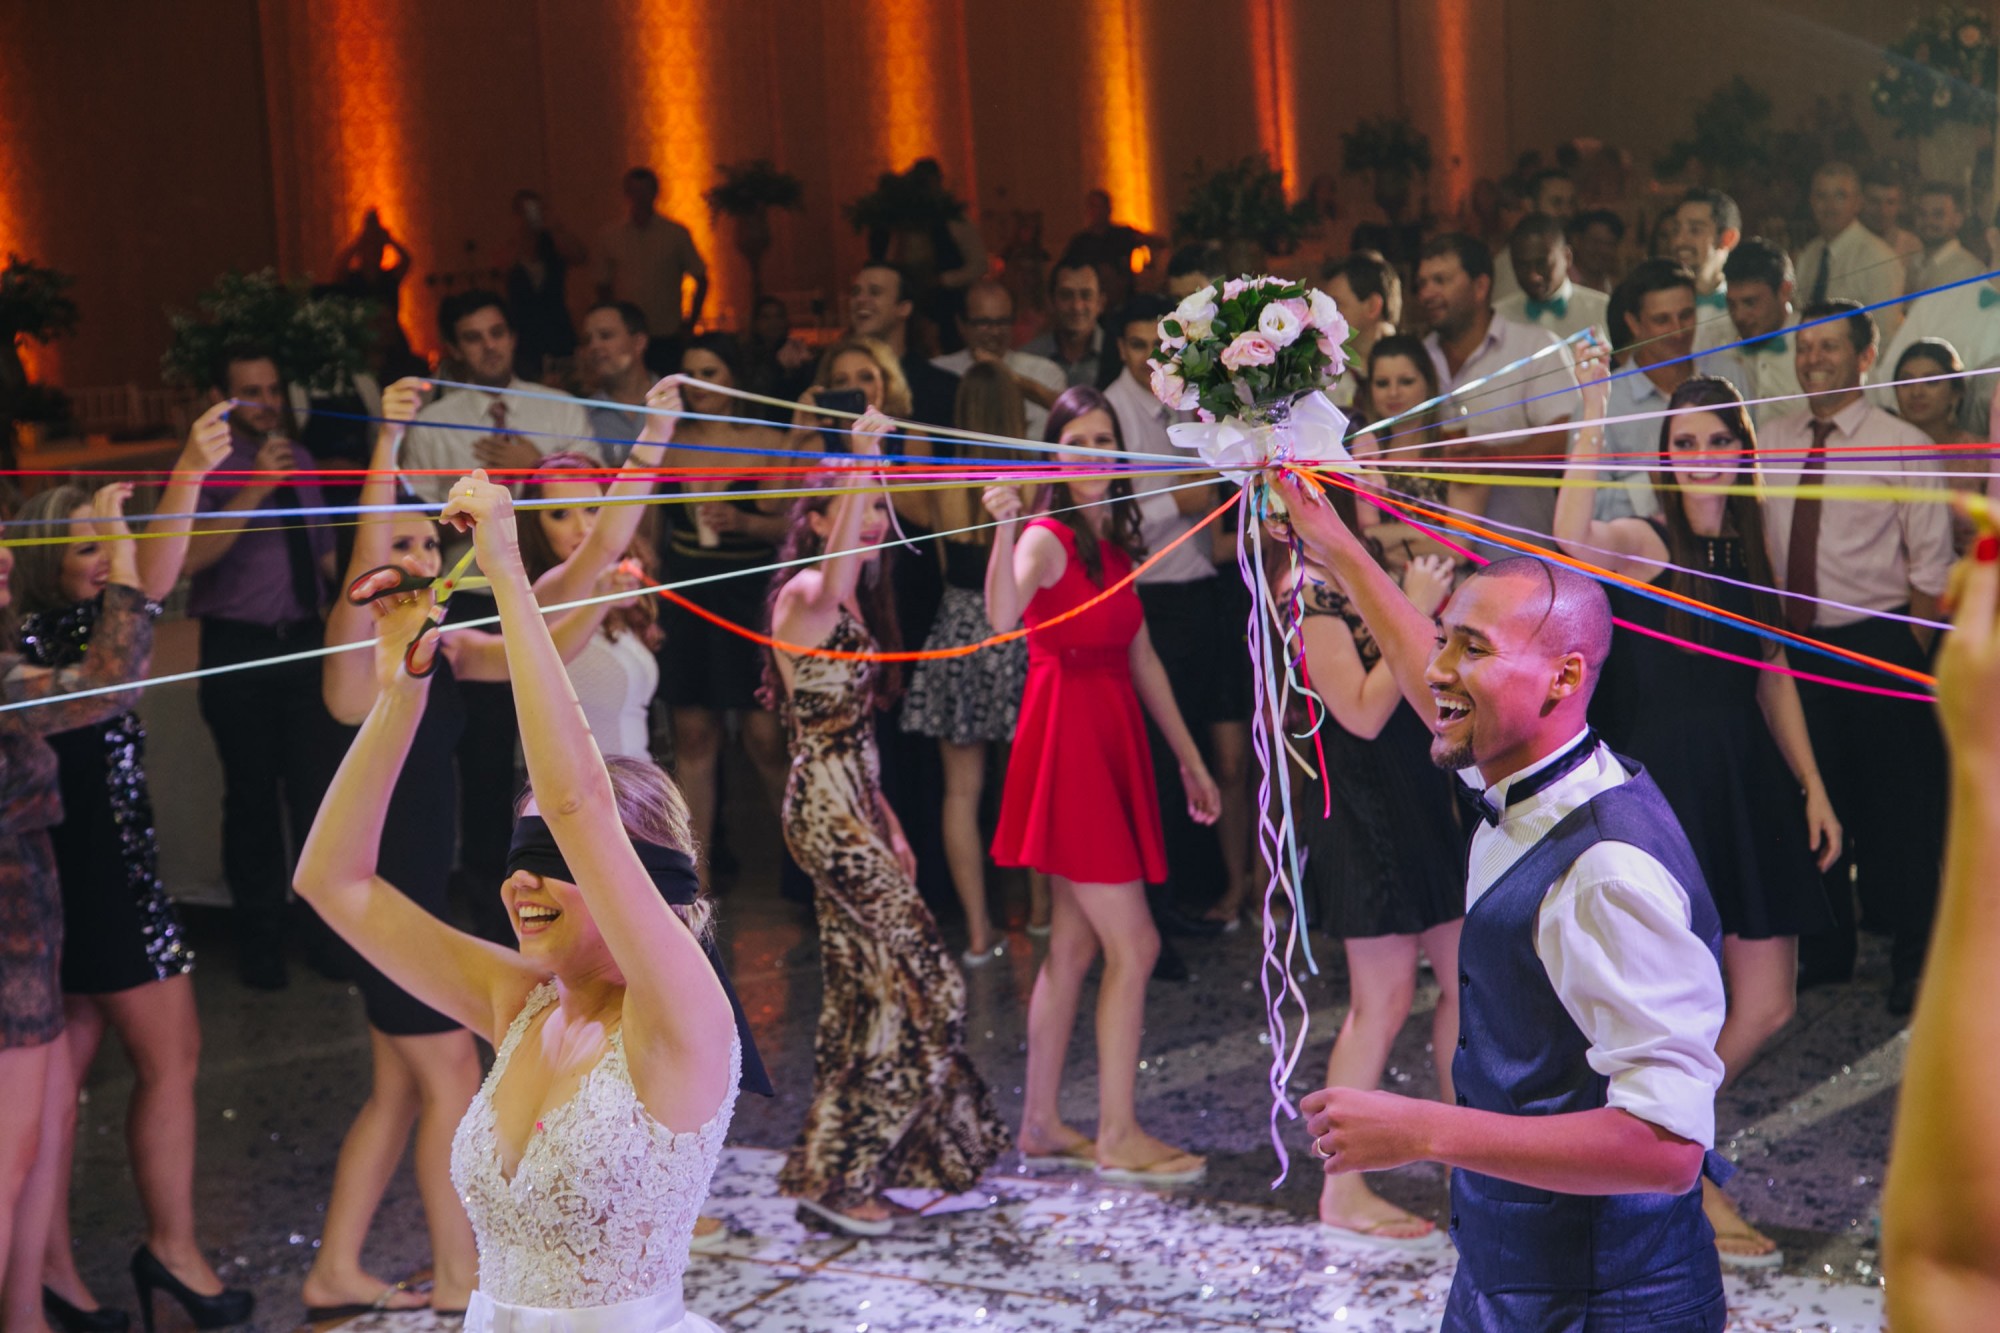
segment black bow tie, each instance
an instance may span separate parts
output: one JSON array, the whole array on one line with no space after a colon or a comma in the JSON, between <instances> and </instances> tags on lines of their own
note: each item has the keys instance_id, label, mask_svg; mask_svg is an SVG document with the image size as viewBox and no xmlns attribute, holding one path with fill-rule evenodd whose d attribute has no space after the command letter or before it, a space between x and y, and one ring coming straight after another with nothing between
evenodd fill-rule
<instances>
[{"instance_id":1,"label":"black bow tie","mask_svg":"<svg viewBox=\"0 0 2000 1333\"><path fill-rule=\"evenodd\" d=\"M1531 798L1571 773L1585 762L1596 749L1599 741L1593 730L1587 728L1585 733L1569 750L1540 770L1509 785L1504 805L1495 802L1483 792L1475 790L1461 780L1457 790L1468 819L1478 819L1490 826L1498 826L1506 808Z\"/></svg>"}]
</instances>

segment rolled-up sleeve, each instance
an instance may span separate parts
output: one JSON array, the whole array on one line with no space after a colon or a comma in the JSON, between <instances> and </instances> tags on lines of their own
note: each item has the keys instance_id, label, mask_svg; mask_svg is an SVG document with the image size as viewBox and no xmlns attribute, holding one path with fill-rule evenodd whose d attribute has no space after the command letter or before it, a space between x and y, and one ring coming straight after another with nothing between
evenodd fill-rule
<instances>
[{"instance_id":1,"label":"rolled-up sleeve","mask_svg":"<svg viewBox=\"0 0 2000 1333\"><path fill-rule=\"evenodd\" d=\"M1583 854L1543 900L1535 944L1558 997L1589 1043L1588 1064L1609 1081L1606 1103L1709 1149L1714 1146L1714 1098L1725 1070L1714 1048L1726 1011L1718 961L1691 929L1687 892L1657 859L1626 844L1599 843Z\"/></svg>"},{"instance_id":2,"label":"rolled-up sleeve","mask_svg":"<svg viewBox=\"0 0 2000 1333\"><path fill-rule=\"evenodd\" d=\"M1907 577L1911 588L1934 597L1942 597L1946 590L1954 557L1949 508L1943 503L1905 503L1898 506L1907 563ZM1935 478L1911 475L1908 480L1911 485L1927 489L1942 489Z\"/></svg>"}]
</instances>

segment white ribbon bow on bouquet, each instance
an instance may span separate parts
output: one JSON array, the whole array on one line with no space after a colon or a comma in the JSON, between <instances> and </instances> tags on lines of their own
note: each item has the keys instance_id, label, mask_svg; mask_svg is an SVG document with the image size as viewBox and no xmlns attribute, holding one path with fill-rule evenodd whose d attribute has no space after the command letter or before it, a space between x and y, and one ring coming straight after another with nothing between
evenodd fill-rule
<instances>
[{"instance_id":1,"label":"white ribbon bow on bouquet","mask_svg":"<svg viewBox=\"0 0 2000 1333\"><path fill-rule=\"evenodd\" d=\"M1211 423L1193 422L1173 424L1167 429L1172 444L1193 451L1240 487L1268 466L1286 462L1312 465L1353 462L1343 442L1349 419L1321 392L1315 391L1292 402L1288 419L1279 423L1248 422L1240 418L1227 418Z\"/></svg>"}]
</instances>

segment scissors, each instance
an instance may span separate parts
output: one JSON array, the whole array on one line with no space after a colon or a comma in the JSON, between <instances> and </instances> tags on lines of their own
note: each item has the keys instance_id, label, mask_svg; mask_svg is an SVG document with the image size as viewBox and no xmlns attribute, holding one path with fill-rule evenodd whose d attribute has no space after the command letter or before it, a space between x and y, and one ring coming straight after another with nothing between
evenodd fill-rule
<instances>
[{"instance_id":1,"label":"scissors","mask_svg":"<svg viewBox=\"0 0 2000 1333\"><path fill-rule=\"evenodd\" d=\"M419 669L414 658L426 636L441 623L445 603L458 589L490 586L490 580L482 575L467 575L477 552L468 549L452 569L441 577L429 578L415 574L397 565L377 566L352 580L345 591L348 601L355 605L367 605L385 597L428 591L434 594L434 609L425 624L406 647L404 653L404 667L412 678L423 679L435 671L438 659L435 652L428 663Z\"/></svg>"}]
</instances>

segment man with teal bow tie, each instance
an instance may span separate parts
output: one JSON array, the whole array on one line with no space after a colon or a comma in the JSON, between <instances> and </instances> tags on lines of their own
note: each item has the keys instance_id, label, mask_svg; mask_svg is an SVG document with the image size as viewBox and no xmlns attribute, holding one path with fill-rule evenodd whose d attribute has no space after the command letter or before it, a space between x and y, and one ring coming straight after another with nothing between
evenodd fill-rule
<instances>
[{"instance_id":1,"label":"man with teal bow tie","mask_svg":"<svg viewBox=\"0 0 2000 1333\"><path fill-rule=\"evenodd\" d=\"M1605 337L1607 296L1575 284L1570 275L1571 254L1561 221L1549 214L1532 213L1517 224L1510 238L1510 261L1521 290L1493 301L1495 315L1518 323L1541 327L1561 338L1591 327L1601 338Z\"/></svg>"},{"instance_id":2,"label":"man with teal bow tie","mask_svg":"<svg viewBox=\"0 0 2000 1333\"><path fill-rule=\"evenodd\" d=\"M1690 189L1676 208L1676 258L1694 274L1696 281L1696 328L1694 349L1698 354L1736 341L1728 313L1727 288L1724 267L1731 252L1741 240L1741 212L1733 198L1718 189Z\"/></svg>"},{"instance_id":3,"label":"man with teal bow tie","mask_svg":"<svg viewBox=\"0 0 2000 1333\"><path fill-rule=\"evenodd\" d=\"M1800 393L1791 336L1787 332L1796 321L1793 308L1794 272L1790 258L1782 248L1762 238L1755 236L1736 245L1724 265L1724 290L1735 337L1751 341L1735 351L1750 399L1784 398ZM1756 425L1799 410L1797 400L1752 405L1751 412Z\"/></svg>"},{"instance_id":4,"label":"man with teal bow tie","mask_svg":"<svg viewBox=\"0 0 2000 1333\"><path fill-rule=\"evenodd\" d=\"M1896 406L1894 390L1885 386L1894 378L1894 366L1905 348L1920 338L1942 339L1952 345L1968 370L2000 365L2000 284L1990 273L1985 279L1920 296L1907 307L1908 315L1869 375L1869 397L1879 406L1892 411ZM1983 432L1994 395L1993 375L1977 375L1966 380L1965 426ZM2000 212L1996 212L1985 232L1989 253L2000 254L1993 247L2000 242ZM2000 266L1980 265L1982 272Z\"/></svg>"}]
</instances>

